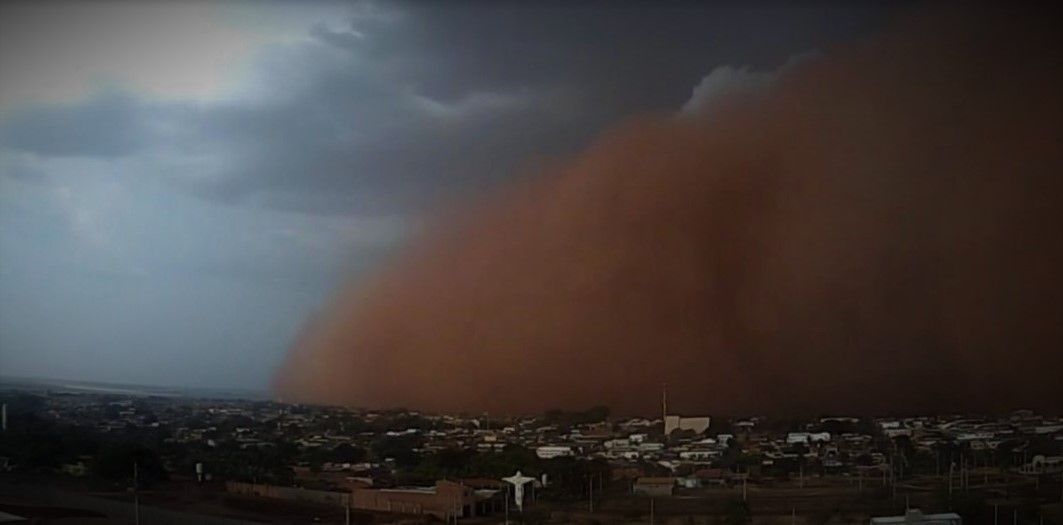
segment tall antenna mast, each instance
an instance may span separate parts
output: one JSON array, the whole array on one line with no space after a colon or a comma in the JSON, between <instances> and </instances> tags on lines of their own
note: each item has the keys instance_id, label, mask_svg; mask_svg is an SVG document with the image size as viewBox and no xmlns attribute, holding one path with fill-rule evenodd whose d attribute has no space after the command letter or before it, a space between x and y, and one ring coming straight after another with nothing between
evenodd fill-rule
<instances>
[{"instance_id":1,"label":"tall antenna mast","mask_svg":"<svg viewBox=\"0 0 1063 525\"><path fill-rule=\"evenodd\" d=\"M667 409L667 383L662 383L662 423L666 422L668 412Z\"/></svg>"}]
</instances>

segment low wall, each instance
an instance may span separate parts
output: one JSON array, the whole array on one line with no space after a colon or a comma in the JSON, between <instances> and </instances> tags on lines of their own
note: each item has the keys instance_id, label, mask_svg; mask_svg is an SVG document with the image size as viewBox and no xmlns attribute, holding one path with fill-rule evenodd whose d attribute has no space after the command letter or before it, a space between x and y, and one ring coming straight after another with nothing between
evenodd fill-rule
<instances>
[{"instance_id":1,"label":"low wall","mask_svg":"<svg viewBox=\"0 0 1063 525\"><path fill-rule=\"evenodd\" d=\"M327 505L346 506L350 504L350 493L315 490L293 487L286 487L270 485L228 481L225 485L227 492L243 495L263 497Z\"/></svg>"}]
</instances>

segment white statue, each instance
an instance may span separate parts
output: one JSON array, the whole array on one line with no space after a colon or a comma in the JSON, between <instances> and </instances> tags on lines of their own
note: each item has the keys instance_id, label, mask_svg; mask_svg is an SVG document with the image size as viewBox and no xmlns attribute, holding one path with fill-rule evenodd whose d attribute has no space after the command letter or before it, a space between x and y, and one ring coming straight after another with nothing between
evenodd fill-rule
<instances>
[{"instance_id":1,"label":"white statue","mask_svg":"<svg viewBox=\"0 0 1063 525\"><path fill-rule=\"evenodd\" d=\"M514 485L514 500L518 509L522 511L524 485L535 480L534 478L525 476L518 470L514 476L504 478L502 480Z\"/></svg>"}]
</instances>

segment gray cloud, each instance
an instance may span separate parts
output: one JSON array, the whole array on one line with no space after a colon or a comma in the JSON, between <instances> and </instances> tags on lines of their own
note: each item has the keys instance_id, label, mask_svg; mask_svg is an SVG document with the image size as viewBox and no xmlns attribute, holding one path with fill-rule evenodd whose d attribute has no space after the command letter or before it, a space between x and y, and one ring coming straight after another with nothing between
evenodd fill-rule
<instances>
[{"instance_id":1,"label":"gray cloud","mask_svg":"<svg viewBox=\"0 0 1063 525\"><path fill-rule=\"evenodd\" d=\"M662 8L500 4L416 5L357 10L343 30L317 24L305 40L267 47L252 69L252 80L259 79L254 96L202 103L166 102L141 103L132 95L110 94L72 105L25 110L3 123L3 147L44 156L145 156L178 185L206 198L310 212L371 214L418 210L445 199L485 189L535 163L574 152L604 125L640 110L671 110L681 105L698 79L724 62L771 68L794 52L826 45L877 23L883 9L826 10L811 6L776 10L742 10L669 5Z\"/></svg>"},{"instance_id":2,"label":"gray cloud","mask_svg":"<svg viewBox=\"0 0 1063 525\"><path fill-rule=\"evenodd\" d=\"M0 136L5 146L26 152L47 156L59 156L115 157L131 154L148 144L148 127L151 115L142 108L132 96L120 93L109 93L78 104L38 107L17 112L4 123Z\"/></svg>"}]
</instances>

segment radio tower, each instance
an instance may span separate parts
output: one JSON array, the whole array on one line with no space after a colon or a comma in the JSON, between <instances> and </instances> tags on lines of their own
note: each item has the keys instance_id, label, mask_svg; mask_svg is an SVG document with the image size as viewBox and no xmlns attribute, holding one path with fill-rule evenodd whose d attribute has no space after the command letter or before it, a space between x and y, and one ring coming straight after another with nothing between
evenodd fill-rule
<instances>
[{"instance_id":1,"label":"radio tower","mask_svg":"<svg viewBox=\"0 0 1063 525\"><path fill-rule=\"evenodd\" d=\"M665 424L666 419L668 414L667 407L667 383L662 383L662 424Z\"/></svg>"}]
</instances>

